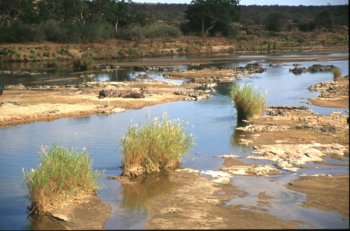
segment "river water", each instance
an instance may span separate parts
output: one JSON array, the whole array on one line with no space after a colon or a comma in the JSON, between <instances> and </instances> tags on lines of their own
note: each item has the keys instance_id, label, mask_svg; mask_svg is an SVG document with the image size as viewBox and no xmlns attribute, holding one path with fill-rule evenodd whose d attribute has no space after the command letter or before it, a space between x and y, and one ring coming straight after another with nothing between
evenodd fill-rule
<instances>
[{"instance_id":1,"label":"river water","mask_svg":"<svg viewBox=\"0 0 350 231\"><path fill-rule=\"evenodd\" d=\"M130 203L130 197L118 182L105 180L106 176L121 174L121 153L119 141L131 123L143 123L146 118L160 117L166 112L171 119L178 119L182 121L186 132L193 134L196 144L182 160L182 167L186 167L203 170L218 170L224 162L215 155L234 153L243 158L252 151L235 143L236 112L227 91L227 86L222 85L210 100L194 102L179 102L167 103L136 110L127 110L121 113L110 115L97 115L80 118L66 118L48 122L40 122L4 128L0 128L0 229L28 229L32 228L31 220L27 217L25 190L22 180L23 174L22 169L36 168L40 160L38 152L43 145L49 146L56 144L76 148L86 148L89 152L92 159L94 168L103 171L100 181L102 188L99 192L98 196L112 207L112 215L105 229L142 229L148 212L142 205L142 201L146 199L131 195L133 203ZM257 192L250 185L258 185L271 195L279 199L268 205L267 212L286 220L299 220L305 223L299 227L334 228L348 228L349 220L343 218L338 212L325 212L311 208L305 208L300 205L306 199L304 194L287 190L284 185L301 174L313 174L317 173L328 174L349 174L348 165L323 168L301 169L294 175L286 171L281 175L270 177L234 177L233 186L250 193L244 198L234 198L226 203L230 205L243 205L248 209L252 209L257 203ZM319 62L268 63L263 60L258 61L268 69L264 73L256 74L251 78L245 78L239 81L239 84L249 83L267 92L267 105L305 105L318 113L327 114L333 111L340 111L347 113L344 109L322 108L305 104L308 98L318 95L308 91L307 87L322 81L332 81L332 73L307 73L296 76L289 71L293 63L297 63L307 67L313 64L332 64L339 67L343 74L348 74L348 60ZM133 80L141 72L137 72L131 67L119 73L99 73L93 78L98 81ZM0 76L0 80L7 84L21 83L31 85L38 81L46 81L54 77L47 75L35 77L22 76L12 79L5 75ZM226 63L218 65L241 66L253 61ZM152 72L153 78L163 81L168 81L156 72ZM158 185L149 186L154 190L165 185ZM345 158L344 162L348 162L349 158ZM187 69L191 66L182 66Z\"/></svg>"}]
</instances>

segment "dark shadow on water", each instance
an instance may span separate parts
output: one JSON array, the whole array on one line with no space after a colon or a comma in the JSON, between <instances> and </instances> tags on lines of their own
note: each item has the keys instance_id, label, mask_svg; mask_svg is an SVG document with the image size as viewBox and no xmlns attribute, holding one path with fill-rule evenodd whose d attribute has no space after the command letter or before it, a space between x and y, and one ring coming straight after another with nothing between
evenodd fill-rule
<instances>
[{"instance_id":1,"label":"dark shadow on water","mask_svg":"<svg viewBox=\"0 0 350 231\"><path fill-rule=\"evenodd\" d=\"M231 88L236 85L236 82L230 82L226 83L218 83L216 89L217 93L222 95L229 96L230 96Z\"/></svg>"}]
</instances>

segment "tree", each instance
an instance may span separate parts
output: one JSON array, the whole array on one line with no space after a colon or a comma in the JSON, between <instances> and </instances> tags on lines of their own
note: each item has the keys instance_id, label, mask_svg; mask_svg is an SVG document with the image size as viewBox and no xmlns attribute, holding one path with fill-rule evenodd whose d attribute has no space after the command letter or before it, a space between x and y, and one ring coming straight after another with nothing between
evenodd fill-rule
<instances>
[{"instance_id":1,"label":"tree","mask_svg":"<svg viewBox=\"0 0 350 231\"><path fill-rule=\"evenodd\" d=\"M227 28L229 24L235 21L239 21L239 9L238 5L240 0L193 0L185 13L185 16L188 21L188 28L192 31L196 32L200 32L203 37L209 35L212 31L220 32L224 32L224 28Z\"/></svg>"},{"instance_id":2,"label":"tree","mask_svg":"<svg viewBox=\"0 0 350 231\"><path fill-rule=\"evenodd\" d=\"M283 25L283 16L278 12L272 12L266 17L265 22L265 26L267 30L276 32L280 31Z\"/></svg>"},{"instance_id":3,"label":"tree","mask_svg":"<svg viewBox=\"0 0 350 231\"><path fill-rule=\"evenodd\" d=\"M316 25L325 27L330 28L332 27L334 23L333 22L333 18L331 12L329 10L325 10L317 14L314 21Z\"/></svg>"},{"instance_id":4,"label":"tree","mask_svg":"<svg viewBox=\"0 0 350 231\"><path fill-rule=\"evenodd\" d=\"M127 23L128 11L128 3L127 3L123 0L96 0L94 1L95 5L95 8L91 8L95 11L95 15L98 15L97 21L105 21L113 25L115 29L116 33L117 32L119 24L123 25Z\"/></svg>"}]
</instances>

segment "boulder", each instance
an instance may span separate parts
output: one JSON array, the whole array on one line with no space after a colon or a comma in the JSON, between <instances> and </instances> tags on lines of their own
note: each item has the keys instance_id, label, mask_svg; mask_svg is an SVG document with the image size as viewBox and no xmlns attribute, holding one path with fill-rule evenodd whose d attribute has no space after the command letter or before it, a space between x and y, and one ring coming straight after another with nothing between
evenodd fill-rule
<instances>
[{"instance_id":1,"label":"boulder","mask_svg":"<svg viewBox=\"0 0 350 231\"><path fill-rule=\"evenodd\" d=\"M308 71L307 70L305 67L295 67L291 69L288 70L291 72L295 75L299 75Z\"/></svg>"},{"instance_id":2,"label":"boulder","mask_svg":"<svg viewBox=\"0 0 350 231\"><path fill-rule=\"evenodd\" d=\"M145 98L145 95L141 93L138 93L135 92L131 93L125 96L125 98Z\"/></svg>"}]
</instances>

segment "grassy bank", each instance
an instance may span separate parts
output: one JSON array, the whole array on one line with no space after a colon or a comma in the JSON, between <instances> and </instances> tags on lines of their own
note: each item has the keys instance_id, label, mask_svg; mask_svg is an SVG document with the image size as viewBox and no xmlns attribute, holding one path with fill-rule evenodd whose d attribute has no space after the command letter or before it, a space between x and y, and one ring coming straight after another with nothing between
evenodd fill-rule
<instances>
[{"instance_id":1,"label":"grassy bank","mask_svg":"<svg viewBox=\"0 0 350 231\"><path fill-rule=\"evenodd\" d=\"M154 119L146 122L143 128L138 125L131 125L124 136L122 137L121 142L122 150L124 155L123 164L123 175L133 178L148 174L154 172L158 172L162 170L174 169L179 165L181 157L186 153L193 144L192 136L186 135L180 123L178 123L171 121L164 115L161 120Z\"/></svg>"},{"instance_id":2,"label":"grassy bank","mask_svg":"<svg viewBox=\"0 0 350 231\"><path fill-rule=\"evenodd\" d=\"M93 194L97 188L97 178L99 174L98 172L92 170L91 161L87 152L85 151L77 152L64 147L54 146L46 150L41 152L41 161L39 167L25 173L25 181L28 191L28 195L31 200L32 211L39 213L43 213L50 209L61 205L74 198Z\"/></svg>"}]
</instances>

